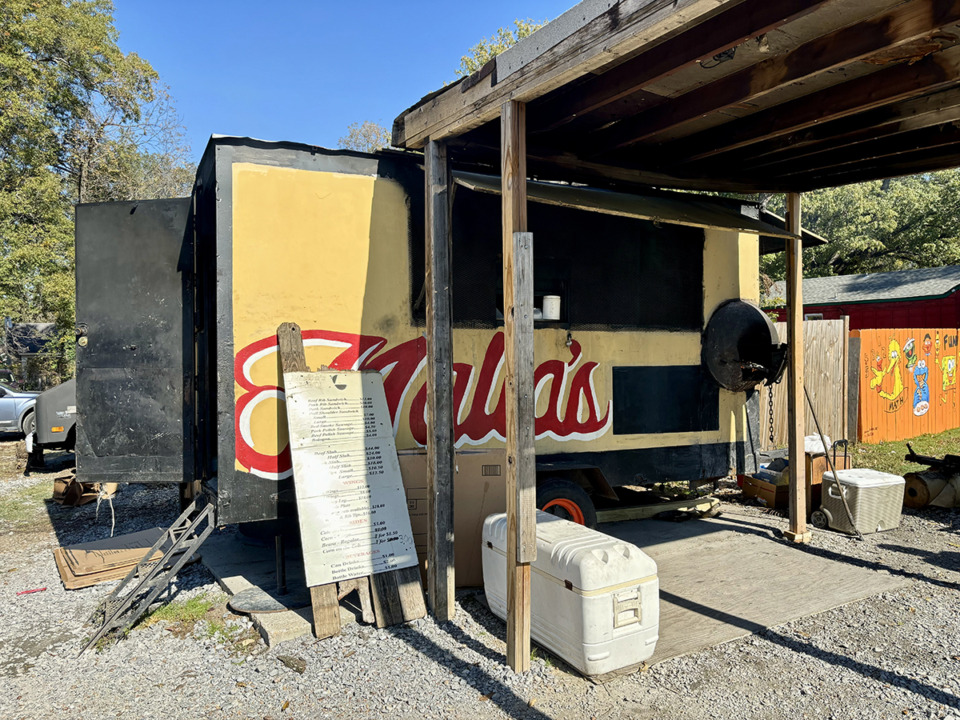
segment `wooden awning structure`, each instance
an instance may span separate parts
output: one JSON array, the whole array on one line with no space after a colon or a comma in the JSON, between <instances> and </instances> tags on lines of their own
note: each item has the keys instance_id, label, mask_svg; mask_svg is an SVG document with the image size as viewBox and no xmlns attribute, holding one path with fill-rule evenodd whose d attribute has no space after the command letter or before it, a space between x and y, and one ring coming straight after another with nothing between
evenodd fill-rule
<instances>
[{"instance_id":1,"label":"wooden awning structure","mask_svg":"<svg viewBox=\"0 0 960 720\"><path fill-rule=\"evenodd\" d=\"M507 548L507 661L516 670L529 668L531 562L536 559L533 349L533 238L527 231L528 180L535 179L630 191L651 187L718 191L787 193L786 241L789 366L790 521L784 537L793 542L807 542L803 448L804 414L800 193L824 187L960 166L960 0L586 0L491 61L474 74L425 97L394 120L393 145L425 151L426 211L428 480L430 504L428 583L432 610L441 621L453 613L453 426L451 296L451 167L501 176L503 240L508 543Z\"/></svg>"},{"instance_id":2,"label":"wooden awning structure","mask_svg":"<svg viewBox=\"0 0 960 720\"><path fill-rule=\"evenodd\" d=\"M421 149L428 139L448 141L451 157L459 166L499 169L499 107L509 99L527 104L527 162L531 177L605 185L614 182L666 187L753 192L800 192L823 187L954 167L960 160L960 3L947 0L638 0L614 2L586 0L467 77L428 96L396 118L393 133L395 146Z\"/></svg>"}]
</instances>

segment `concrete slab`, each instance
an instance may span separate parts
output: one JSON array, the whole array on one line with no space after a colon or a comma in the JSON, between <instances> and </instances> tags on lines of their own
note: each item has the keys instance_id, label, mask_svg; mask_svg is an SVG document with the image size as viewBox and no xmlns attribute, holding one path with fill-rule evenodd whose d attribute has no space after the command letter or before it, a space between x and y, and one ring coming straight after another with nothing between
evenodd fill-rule
<instances>
[{"instance_id":1,"label":"concrete slab","mask_svg":"<svg viewBox=\"0 0 960 720\"><path fill-rule=\"evenodd\" d=\"M848 564L816 554L816 549L790 544L775 537L771 528L753 523L749 517L729 513L714 519L701 519L678 523L650 519L603 525L599 530L637 545L657 562L660 587L660 637L651 664L693 652L903 586L911 581L855 563Z\"/></svg>"},{"instance_id":2,"label":"concrete slab","mask_svg":"<svg viewBox=\"0 0 960 720\"><path fill-rule=\"evenodd\" d=\"M275 549L270 546L232 530L214 532L205 542L202 548L203 563L209 569L225 592L234 595L253 586L271 588L276 586ZM308 607L273 613L251 613L251 619L264 641L270 646L312 633L312 608ZM302 558L298 550L291 550L287 552L286 567L287 587L306 587ZM358 617L350 608L340 605L341 626L356 622Z\"/></svg>"}]
</instances>

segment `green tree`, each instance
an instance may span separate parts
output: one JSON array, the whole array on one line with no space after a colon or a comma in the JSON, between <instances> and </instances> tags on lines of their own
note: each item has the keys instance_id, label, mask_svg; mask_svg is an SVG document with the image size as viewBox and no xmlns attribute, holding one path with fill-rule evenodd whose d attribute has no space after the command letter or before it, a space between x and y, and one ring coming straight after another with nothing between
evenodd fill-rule
<instances>
[{"instance_id":1,"label":"green tree","mask_svg":"<svg viewBox=\"0 0 960 720\"><path fill-rule=\"evenodd\" d=\"M960 264L960 170L949 170L933 173L831 188L804 194L802 200L802 225L826 238L829 244L804 251L804 274L808 277L880 272ZM764 258L761 269L771 277L783 278L785 258L780 253ZM775 197L771 209L782 210L782 197Z\"/></svg>"},{"instance_id":2,"label":"green tree","mask_svg":"<svg viewBox=\"0 0 960 720\"><path fill-rule=\"evenodd\" d=\"M19 321L54 321L58 325L62 347L71 349L74 312L73 204L78 201L149 197L175 187L182 196L189 167L175 112L153 68L139 56L119 50L110 0L5 0L0 6L0 316Z\"/></svg>"},{"instance_id":3,"label":"green tree","mask_svg":"<svg viewBox=\"0 0 960 720\"><path fill-rule=\"evenodd\" d=\"M347 134L339 139L338 144L339 148L371 153L383 148L390 147L392 139L390 130L380 124L370 121L365 121L361 123L353 123L347 127Z\"/></svg>"},{"instance_id":4,"label":"green tree","mask_svg":"<svg viewBox=\"0 0 960 720\"><path fill-rule=\"evenodd\" d=\"M500 27L491 37L482 39L469 49L467 54L461 57L460 65L456 72L457 77L466 77L478 70L487 62L545 25L549 21L536 22L529 18L525 20L518 19L514 20L514 29Z\"/></svg>"}]
</instances>

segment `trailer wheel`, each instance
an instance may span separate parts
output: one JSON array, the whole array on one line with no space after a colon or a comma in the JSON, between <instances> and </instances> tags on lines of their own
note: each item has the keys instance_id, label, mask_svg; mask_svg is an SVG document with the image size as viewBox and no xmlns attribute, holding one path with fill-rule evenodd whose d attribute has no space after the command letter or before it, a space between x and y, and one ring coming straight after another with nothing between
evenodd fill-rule
<instances>
[{"instance_id":1,"label":"trailer wheel","mask_svg":"<svg viewBox=\"0 0 960 720\"><path fill-rule=\"evenodd\" d=\"M587 492L574 482L561 478L548 478L537 485L537 507L543 511L590 528L597 528L597 519L595 507Z\"/></svg>"},{"instance_id":2,"label":"trailer wheel","mask_svg":"<svg viewBox=\"0 0 960 720\"><path fill-rule=\"evenodd\" d=\"M35 431L36 424L35 410L29 410L23 417L21 424L21 431L25 436Z\"/></svg>"},{"instance_id":3,"label":"trailer wheel","mask_svg":"<svg viewBox=\"0 0 960 720\"><path fill-rule=\"evenodd\" d=\"M815 510L811 515L811 522L817 529L826 529L828 526L828 516L821 510Z\"/></svg>"}]
</instances>

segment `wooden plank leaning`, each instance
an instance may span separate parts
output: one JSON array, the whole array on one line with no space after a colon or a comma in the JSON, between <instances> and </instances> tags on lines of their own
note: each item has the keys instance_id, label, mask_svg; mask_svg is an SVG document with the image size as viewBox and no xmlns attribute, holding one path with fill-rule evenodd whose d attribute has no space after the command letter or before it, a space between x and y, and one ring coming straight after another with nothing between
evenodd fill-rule
<instances>
[{"instance_id":1,"label":"wooden plank leaning","mask_svg":"<svg viewBox=\"0 0 960 720\"><path fill-rule=\"evenodd\" d=\"M314 636L320 639L340 634L340 623L339 602L336 582L312 587L310 589L314 621ZM278 327L277 333L282 372L308 372L300 328L295 323L284 323Z\"/></svg>"}]
</instances>

